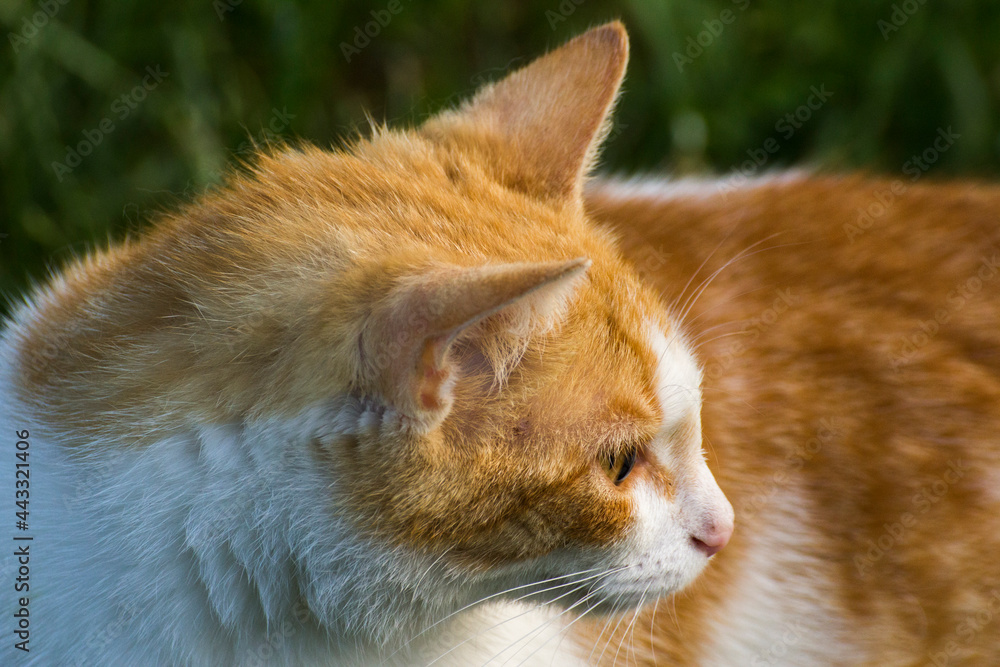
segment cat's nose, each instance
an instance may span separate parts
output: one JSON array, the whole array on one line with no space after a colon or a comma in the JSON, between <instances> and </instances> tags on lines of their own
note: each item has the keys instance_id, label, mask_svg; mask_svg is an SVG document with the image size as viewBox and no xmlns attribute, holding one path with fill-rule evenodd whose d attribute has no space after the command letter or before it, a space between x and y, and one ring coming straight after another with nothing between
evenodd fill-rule
<instances>
[{"instance_id":1,"label":"cat's nose","mask_svg":"<svg viewBox=\"0 0 1000 667\"><path fill-rule=\"evenodd\" d=\"M734 531L734 512L731 504L725 496L706 464L701 463L692 467L679 486L678 500L681 511L682 524L687 528L692 545L710 557L719 552L729 541Z\"/></svg>"},{"instance_id":2,"label":"cat's nose","mask_svg":"<svg viewBox=\"0 0 1000 667\"><path fill-rule=\"evenodd\" d=\"M723 548L729 541L732 535L734 528L733 522L722 519L707 524L696 534L692 534L691 539L695 546L709 557L713 556Z\"/></svg>"}]
</instances>

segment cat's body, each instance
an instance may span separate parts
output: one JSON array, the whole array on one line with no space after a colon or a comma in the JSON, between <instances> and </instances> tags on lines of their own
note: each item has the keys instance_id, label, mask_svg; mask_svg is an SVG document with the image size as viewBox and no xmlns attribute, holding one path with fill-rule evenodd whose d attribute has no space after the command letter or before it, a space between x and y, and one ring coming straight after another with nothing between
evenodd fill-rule
<instances>
[{"instance_id":1,"label":"cat's body","mask_svg":"<svg viewBox=\"0 0 1000 667\"><path fill-rule=\"evenodd\" d=\"M959 303L948 291L977 270L980 251L997 240L991 189L913 188L851 244L844 229L877 181L803 179L667 193L673 186L596 182L580 197L624 69L627 45L620 25L595 29L414 132L384 132L337 153L312 150L260 157L254 171L165 220L140 241L111 249L69 269L18 311L0 341L3 437L31 442L31 520L30 653L0 645L4 664L355 665L581 664L921 664L955 635L957 660L1000 653L988 624L967 638L963 615L983 610L1000 578L994 552L997 497L997 313L986 285ZM891 357L894 336L913 334L938 298L953 312L917 351ZM702 459L701 374L705 373L705 448L742 521L732 546L733 512ZM947 489L918 505L913 496L942 477ZM676 315L703 346L700 370ZM753 317L745 338L712 336ZM729 259L689 311L684 300ZM886 530L892 543L865 562L867 538L877 546ZM912 257L937 273L919 284ZM579 611L626 612L577 622ZM0 494L14 497L13 475L3 475ZM18 563L7 558L3 580L13 580ZM2 599L7 619L19 603Z\"/></svg>"},{"instance_id":2,"label":"cat's body","mask_svg":"<svg viewBox=\"0 0 1000 667\"><path fill-rule=\"evenodd\" d=\"M713 469L735 508L740 530L712 568L673 604L660 604L653 650L664 664L835 664L922 665L995 664L1000 657L1000 443L1000 187L978 183L928 184L902 179L789 174L731 189L729 181L618 181L594 183L587 196L593 217L620 230L622 245L642 275L670 300L690 296L704 280L707 284L684 321L696 341L704 372L703 427ZM634 641L649 654L650 632L636 632Z\"/></svg>"}]
</instances>

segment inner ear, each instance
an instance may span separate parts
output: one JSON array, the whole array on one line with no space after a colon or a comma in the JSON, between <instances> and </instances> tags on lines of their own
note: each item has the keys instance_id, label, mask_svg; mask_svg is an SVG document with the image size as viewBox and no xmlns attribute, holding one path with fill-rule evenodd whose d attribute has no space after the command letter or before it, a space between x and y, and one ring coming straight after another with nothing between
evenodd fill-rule
<instances>
[{"instance_id":1,"label":"inner ear","mask_svg":"<svg viewBox=\"0 0 1000 667\"><path fill-rule=\"evenodd\" d=\"M481 336L474 336L466 338L460 338L454 343L449 351L450 359L457 365L463 379L475 381L477 390L488 391L504 380L509 373L510 367L503 359L497 361L488 355Z\"/></svg>"},{"instance_id":2,"label":"inner ear","mask_svg":"<svg viewBox=\"0 0 1000 667\"><path fill-rule=\"evenodd\" d=\"M371 361L362 370L362 384L379 394L413 423L427 429L438 424L450 410L458 368L452 354L457 341L473 343L495 368L489 349L497 343L478 335L487 319L509 317L526 321L526 325L512 327L515 335L526 337L552 324L572 295L576 281L589 267L589 260L581 258L568 261L495 265L471 268L439 267L402 277L374 309L365 327L361 342L363 358Z\"/></svg>"}]
</instances>

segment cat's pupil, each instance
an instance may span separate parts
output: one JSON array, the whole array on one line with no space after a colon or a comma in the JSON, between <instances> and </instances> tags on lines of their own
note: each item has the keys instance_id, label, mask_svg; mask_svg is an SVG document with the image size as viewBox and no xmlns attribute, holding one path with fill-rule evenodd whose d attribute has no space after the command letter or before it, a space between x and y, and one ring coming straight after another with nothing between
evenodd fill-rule
<instances>
[{"instance_id":1,"label":"cat's pupil","mask_svg":"<svg viewBox=\"0 0 1000 667\"><path fill-rule=\"evenodd\" d=\"M619 484L624 481L631 471L634 465L636 457L636 451L633 449L629 449L622 457L621 465L615 478L615 485Z\"/></svg>"},{"instance_id":2,"label":"cat's pupil","mask_svg":"<svg viewBox=\"0 0 1000 667\"><path fill-rule=\"evenodd\" d=\"M636 448L632 448L617 454L608 454L605 460L605 468L608 474L612 479L615 485L622 483L630 473L634 466L637 452Z\"/></svg>"}]
</instances>

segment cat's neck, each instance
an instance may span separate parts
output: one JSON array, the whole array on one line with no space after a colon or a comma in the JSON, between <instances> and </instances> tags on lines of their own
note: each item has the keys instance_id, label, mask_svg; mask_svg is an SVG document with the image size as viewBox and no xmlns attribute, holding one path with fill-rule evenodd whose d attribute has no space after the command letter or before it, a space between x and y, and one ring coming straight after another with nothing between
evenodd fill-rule
<instances>
[{"instance_id":1,"label":"cat's neck","mask_svg":"<svg viewBox=\"0 0 1000 667\"><path fill-rule=\"evenodd\" d=\"M204 664L297 664L402 665L437 660L436 665L460 665L492 657L518 641L521 658L537 649L531 660L549 656L559 641L547 642L562 626L529 608L516 609L474 604L496 585L452 579L437 559L404 558L361 537L355 525L328 511L337 496L309 453L291 443L353 435L359 424L373 419L363 402L343 397L291 419L198 426L141 449L113 440L74 458L60 435L29 419L35 447L46 459L34 461L37 473L52 486L38 531L49 546L42 567L53 586L88 587L85 608L56 608L54 598L40 597L38 615L72 628L74 616L92 619L84 636L56 633L54 642L78 643L81 659L97 662L126 658L141 663L194 658L161 654L179 638L200 649ZM59 561L83 564L71 572L59 569ZM2 388L5 396L13 396L6 372Z\"/></svg>"}]
</instances>

